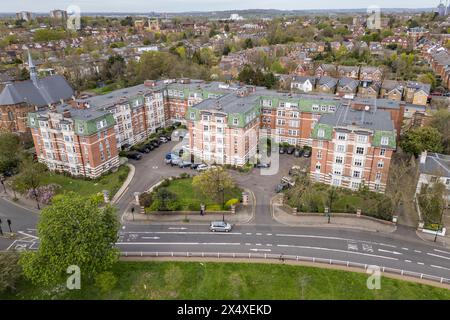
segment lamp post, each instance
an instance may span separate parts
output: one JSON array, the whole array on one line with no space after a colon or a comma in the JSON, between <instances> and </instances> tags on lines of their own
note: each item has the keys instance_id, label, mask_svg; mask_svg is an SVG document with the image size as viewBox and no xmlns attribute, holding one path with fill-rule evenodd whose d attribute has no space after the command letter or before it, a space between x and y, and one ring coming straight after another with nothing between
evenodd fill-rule
<instances>
[{"instance_id":1,"label":"lamp post","mask_svg":"<svg viewBox=\"0 0 450 320\"><path fill-rule=\"evenodd\" d=\"M223 213L224 207L224 189L225 188L221 187L219 188L219 192L221 192L222 207L223 217L223 222L225 221L224 212Z\"/></svg>"},{"instance_id":2,"label":"lamp post","mask_svg":"<svg viewBox=\"0 0 450 320\"><path fill-rule=\"evenodd\" d=\"M7 219L8 226L11 234L12 234L11 224L11 220L9 219Z\"/></svg>"},{"instance_id":3,"label":"lamp post","mask_svg":"<svg viewBox=\"0 0 450 320\"><path fill-rule=\"evenodd\" d=\"M131 209L132 216L133 218L133 222L135 219L134 213L135 211L134 205Z\"/></svg>"}]
</instances>

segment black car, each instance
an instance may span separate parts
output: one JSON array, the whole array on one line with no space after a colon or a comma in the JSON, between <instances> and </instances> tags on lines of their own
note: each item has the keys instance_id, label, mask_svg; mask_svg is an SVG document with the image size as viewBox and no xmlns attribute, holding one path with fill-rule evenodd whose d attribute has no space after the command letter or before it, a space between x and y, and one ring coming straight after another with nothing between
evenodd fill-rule
<instances>
[{"instance_id":1,"label":"black car","mask_svg":"<svg viewBox=\"0 0 450 320\"><path fill-rule=\"evenodd\" d=\"M141 154L138 152L128 152L126 156L127 158L136 160L140 160L142 158L142 154Z\"/></svg>"},{"instance_id":2,"label":"black car","mask_svg":"<svg viewBox=\"0 0 450 320\"><path fill-rule=\"evenodd\" d=\"M154 144L148 143L144 145L149 149L150 149L150 151L154 150L156 148L152 145Z\"/></svg>"},{"instance_id":3,"label":"black car","mask_svg":"<svg viewBox=\"0 0 450 320\"><path fill-rule=\"evenodd\" d=\"M153 140L149 142L156 148L159 147L160 143L156 140Z\"/></svg>"},{"instance_id":4,"label":"black car","mask_svg":"<svg viewBox=\"0 0 450 320\"><path fill-rule=\"evenodd\" d=\"M285 154L287 150L285 149L287 148L283 147L280 146L279 150L279 154Z\"/></svg>"},{"instance_id":5,"label":"black car","mask_svg":"<svg viewBox=\"0 0 450 320\"><path fill-rule=\"evenodd\" d=\"M295 149L294 154L295 157L301 157L303 154L303 150L301 149Z\"/></svg>"},{"instance_id":6,"label":"black car","mask_svg":"<svg viewBox=\"0 0 450 320\"><path fill-rule=\"evenodd\" d=\"M162 137L164 137L169 141L171 141L171 135L169 134L165 134L167 135L162 135Z\"/></svg>"},{"instance_id":7,"label":"black car","mask_svg":"<svg viewBox=\"0 0 450 320\"><path fill-rule=\"evenodd\" d=\"M270 168L270 163L258 163L257 165L256 163L256 168Z\"/></svg>"},{"instance_id":8,"label":"black car","mask_svg":"<svg viewBox=\"0 0 450 320\"><path fill-rule=\"evenodd\" d=\"M287 154L293 154L295 150L295 147L291 146L292 147L288 147L287 150Z\"/></svg>"},{"instance_id":9,"label":"black car","mask_svg":"<svg viewBox=\"0 0 450 320\"><path fill-rule=\"evenodd\" d=\"M305 149L303 153L303 157L307 158L311 157L311 150L309 149Z\"/></svg>"},{"instance_id":10,"label":"black car","mask_svg":"<svg viewBox=\"0 0 450 320\"><path fill-rule=\"evenodd\" d=\"M196 170L197 168L201 163L192 163L190 167L192 168L190 169Z\"/></svg>"},{"instance_id":11,"label":"black car","mask_svg":"<svg viewBox=\"0 0 450 320\"><path fill-rule=\"evenodd\" d=\"M137 147L136 150L142 153L149 153L151 151L149 147L145 145L139 147Z\"/></svg>"}]
</instances>

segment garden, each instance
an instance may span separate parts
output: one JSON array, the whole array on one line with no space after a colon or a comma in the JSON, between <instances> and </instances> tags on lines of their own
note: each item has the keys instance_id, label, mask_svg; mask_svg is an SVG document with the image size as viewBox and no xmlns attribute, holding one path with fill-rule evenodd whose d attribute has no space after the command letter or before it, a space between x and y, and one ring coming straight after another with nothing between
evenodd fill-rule
<instances>
[{"instance_id":1,"label":"garden","mask_svg":"<svg viewBox=\"0 0 450 320\"><path fill-rule=\"evenodd\" d=\"M289 206L297 208L298 212L313 213L325 213L325 207L330 208L329 212L334 213L357 213L357 209L361 209L361 214L375 218L390 221L392 220L393 212L393 207L392 200L385 195L370 191L366 187L356 191L343 188L335 187L320 183L313 183L306 177L297 179L296 186L285 191L285 195Z\"/></svg>"},{"instance_id":2,"label":"garden","mask_svg":"<svg viewBox=\"0 0 450 320\"><path fill-rule=\"evenodd\" d=\"M231 206L238 204L241 200L243 190L232 183L229 184L224 182L225 180L215 182L206 180L210 172L204 172L198 176L192 177L185 173L177 177L165 180L150 193L143 193L140 197L140 202L145 208L146 213L151 213L159 211L199 211L204 203L206 212L230 210ZM229 177L226 172L218 168L217 171L221 171L223 175Z\"/></svg>"}]
</instances>

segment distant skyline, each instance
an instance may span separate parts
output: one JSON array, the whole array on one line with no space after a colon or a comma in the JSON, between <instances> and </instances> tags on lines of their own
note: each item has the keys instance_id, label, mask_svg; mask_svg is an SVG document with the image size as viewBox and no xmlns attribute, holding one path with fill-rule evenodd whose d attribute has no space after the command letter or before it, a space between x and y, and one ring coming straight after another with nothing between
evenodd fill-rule
<instances>
[{"instance_id":1,"label":"distant skyline","mask_svg":"<svg viewBox=\"0 0 450 320\"><path fill-rule=\"evenodd\" d=\"M343 0L339 1L333 0L312 1L308 0L244 0L158 0L154 1L150 0L37 0L17 0L13 1L1 0L0 13L11 12L28 11L37 12L48 12L54 9L65 9L71 5L78 5L82 12L129 12L144 13L153 11L156 12L176 12L199 11L214 11L256 9L302 10L321 9L354 9L365 8L374 5L384 8L428 8L437 7L439 0L434 1L412 0Z\"/></svg>"}]
</instances>

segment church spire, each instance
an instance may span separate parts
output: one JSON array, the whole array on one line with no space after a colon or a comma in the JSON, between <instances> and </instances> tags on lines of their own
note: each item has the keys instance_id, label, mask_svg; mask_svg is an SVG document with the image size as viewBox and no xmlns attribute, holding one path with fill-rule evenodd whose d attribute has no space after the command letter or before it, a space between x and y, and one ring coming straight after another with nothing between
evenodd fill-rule
<instances>
[{"instance_id":1,"label":"church spire","mask_svg":"<svg viewBox=\"0 0 450 320\"><path fill-rule=\"evenodd\" d=\"M36 87L37 85L38 87L38 76L36 70L36 68L32 59L31 54L29 49L28 52L28 64L29 68L30 78Z\"/></svg>"}]
</instances>

